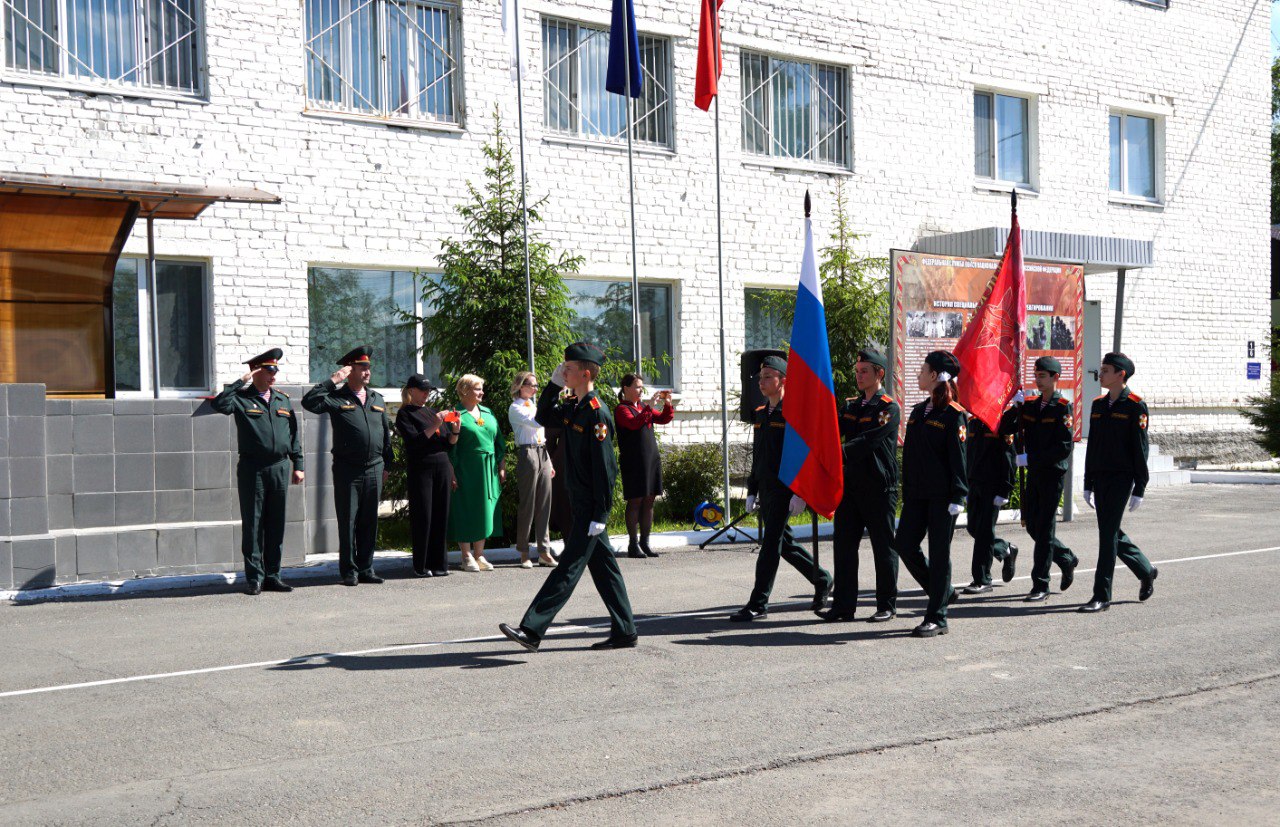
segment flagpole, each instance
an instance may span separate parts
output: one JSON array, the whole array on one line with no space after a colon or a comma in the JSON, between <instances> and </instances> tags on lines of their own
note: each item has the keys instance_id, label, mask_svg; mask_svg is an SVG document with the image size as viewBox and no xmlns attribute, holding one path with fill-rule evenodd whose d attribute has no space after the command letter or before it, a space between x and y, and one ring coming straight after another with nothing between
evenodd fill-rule
<instances>
[{"instance_id":1,"label":"flagpole","mask_svg":"<svg viewBox=\"0 0 1280 827\"><path fill-rule=\"evenodd\" d=\"M1016 331L1016 339L1014 351L1017 362L1017 369L1016 373L1019 392L1023 389L1025 383L1024 379L1025 345L1026 333L1020 326ZM1026 467L1019 467L1018 472L1020 524L1026 527L1025 491L1026 475ZM1011 193L1011 236L1017 221L1017 192L1015 188ZM1025 453L1026 448L1023 430L1020 426L1017 433L1017 454ZM1018 308L1018 315L1022 316L1022 309ZM1019 252L1021 255L1020 236L1019 238Z\"/></svg>"},{"instance_id":2,"label":"flagpole","mask_svg":"<svg viewBox=\"0 0 1280 827\"><path fill-rule=\"evenodd\" d=\"M519 146L521 174L521 200L524 268L526 295L528 354L529 372L536 372L535 357L534 319L530 260L527 197L527 175L523 113L523 64L520 42L520 20L521 12L519 0L513 0L513 6L517 86L518 124Z\"/></svg>"},{"instance_id":3,"label":"flagpole","mask_svg":"<svg viewBox=\"0 0 1280 827\"><path fill-rule=\"evenodd\" d=\"M818 532L819 528L817 511L810 508L812 519L812 531L811 540L815 569L821 571L819 559L819 545ZM804 201L805 230L806 246L811 235L811 200L809 191L806 189Z\"/></svg>"},{"instance_id":4,"label":"flagpole","mask_svg":"<svg viewBox=\"0 0 1280 827\"><path fill-rule=\"evenodd\" d=\"M631 50L630 14L624 12L623 17L625 84L625 125L627 148L630 218L632 273L632 309L633 323L632 340L635 365L635 371L638 375L641 370L641 350L640 319L638 289L638 270L635 209L635 194L632 139Z\"/></svg>"},{"instance_id":5,"label":"flagpole","mask_svg":"<svg viewBox=\"0 0 1280 827\"><path fill-rule=\"evenodd\" d=\"M720 367L721 379L722 458L724 494L724 511L726 524L731 521L731 514L727 398L727 359L725 325L723 245L722 236L722 186L720 132L719 94L714 98L715 112L716 207L717 254L718 274Z\"/></svg>"}]
</instances>

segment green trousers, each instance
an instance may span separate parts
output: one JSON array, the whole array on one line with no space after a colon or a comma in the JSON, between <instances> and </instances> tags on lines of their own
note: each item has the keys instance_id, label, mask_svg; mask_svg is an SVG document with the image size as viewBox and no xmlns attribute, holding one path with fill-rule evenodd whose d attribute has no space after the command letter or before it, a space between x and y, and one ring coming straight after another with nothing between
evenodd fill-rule
<instances>
[{"instance_id":1,"label":"green trousers","mask_svg":"<svg viewBox=\"0 0 1280 827\"><path fill-rule=\"evenodd\" d=\"M1118 556L1140 580L1150 578L1153 567L1146 557L1121 529L1121 524L1133 487L1133 480L1119 478L1096 478L1094 482L1094 500L1097 513L1100 543L1093 595L1094 600L1110 602L1112 594L1112 583L1116 560Z\"/></svg>"},{"instance_id":2,"label":"green trousers","mask_svg":"<svg viewBox=\"0 0 1280 827\"><path fill-rule=\"evenodd\" d=\"M956 520L949 512L949 502L944 499L904 498L894 545L902 564L927 593L928 601L924 622L934 622L941 626L947 626L947 606L952 590L950 548ZM929 553L927 559L920 547L927 536Z\"/></svg>"},{"instance_id":3,"label":"green trousers","mask_svg":"<svg viewBox=\"0 0 1280 827\"><path fill-rule=\"evenodd\" d=\"M520 624L521 628L539 638L543 637L556 616L570 598L585 569L589 570L596 589L605 605L611 620L611 632L615 637L636 635L636 628L624 581L607 534L603 532L591 538L587 533L591 519L589 512L575 510L571 527L557 565L551 572L531 603Z\"/></svg>"},{"instance_id":4,"label":"green trousers","mask_svg":"<svg viewBox=\"0 0 1280 827\"><path fill-rule=\"evenodd\" d=\"M893 546L894 523L897 497L897 492L860 493L847 486L844 496L834 516L833 552L835 581L832 610L838 613L853 613L856 608L859 586L859 548L864 532L868 533L874 559L877 611L896 611L897 587L899 560Z\"/></svg>"},{"instance_id":5,"label":"green trousers","mask_svg":"<svg viewBox=\"0 0 1280 827\"><path fill-rule=\"evenodd\" d=\"M995 535L999 511L994 502L995 493L993 489L980 483L971 483L967 501L967 532L974 540L971 568L972 582L987 585L992 583L991 571L994 560L1004 561L1009 551L1009 542Z\"/></svg>"},{"instance_id":6,"label":"green trousers","mask_svg":"<svg viewBox=\"0 0 1280 827\"><path fill-rule=\"evenodd\" d=\"M373 569L374 549L377 535L378 513L384 466L380 461L370 466L354 466L337 462L333 463L334 492L339 538L339 566L342 577L352 573L371 573Z\"/></svg>"},{"instance_id":7,"label":"green trousers","mask_svg":"<svg viewBox=\"0 0 1280 827\"><path fill-rule=\"evenodd\" d=\"M831 574L818 566L812 555L796 542L790 528L788 509L792 493L784 486L761 486L759 494L762 527L760 552L757 557L754 587L746 607L756 611L766 610L781 560L785 560L816 588L833 582Z\"/></svg>"},{"instance_id":8,"label":"green trousers","mask_svg":"<svg viewBox=\"0 0 1280 827\"><path fill-rule=\"evenodd\" d=\"M1051 562L1062 568L1074 567L1078 562L1077 556L1056 537L1057 510L1064 486L1065 471L1028 469L1021 508L1027 531L1035 543L1031 576L1032 582L1032 591L1048 591L1050 586Z\"/></svg>"},{"instance_id":9,"label":"green trousers","mask_svg":"<svg viewBox=\"0 0 1280 827\"><path fill-rule=\"evenodd\" d=\"M267 577L278 578L280 574L283 541L285 531L287 494L292 467L288 457L267 466L241 458L237 465L237 483L242 522L242 549L246 582L259 584Z\"/></svg>"}]
</instances>

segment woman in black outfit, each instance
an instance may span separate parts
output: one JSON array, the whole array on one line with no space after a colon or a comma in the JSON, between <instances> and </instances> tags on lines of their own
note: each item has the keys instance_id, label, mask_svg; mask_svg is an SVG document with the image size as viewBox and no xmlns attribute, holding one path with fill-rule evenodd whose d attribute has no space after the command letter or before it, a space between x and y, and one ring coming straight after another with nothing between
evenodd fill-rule
<instances>
[{"instance_id":1,"label":"woman in black outfit","mask_svg":"<svg viewBox=\"0 0 1280 827\"><path fill-rule=\"evenodd\" d=\"M674 416L670 391L661 391L647 404L641 400L645 389L643 377L630 373L623 377L619 394L620 400L614 412L619 459L619 467L626 507L625 517L629 537L628 556L636 558L660 556L648 546L655 500L663 491L660 457L653 426L669 424Z\"/></svg>"},{"instance_id":2,"label":"woman in black outfit","mask_svg":"<svg viewBox=\"0 0 1280 827\"><path fill-rule=\"evenodd\" d=\"M402 405L397 413L395 427L405 444L408 472L406 491L407 495L413 548L413 566L418 577L448 576L446 537L450 507L450 497L454 476L448 453L450 446L458 441L458 422L445 423L443 413L425 405L433 387L422 374L414 374L408 378L402 392Z\"/></svg>"}]
</instances>

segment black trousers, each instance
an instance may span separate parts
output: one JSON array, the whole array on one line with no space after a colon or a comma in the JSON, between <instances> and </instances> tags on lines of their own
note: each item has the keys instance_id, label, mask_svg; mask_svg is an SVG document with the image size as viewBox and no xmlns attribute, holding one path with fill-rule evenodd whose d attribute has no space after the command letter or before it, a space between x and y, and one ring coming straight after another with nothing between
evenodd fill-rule
<instances>
[{"instance_id":1,"label":"black trousers","mask_svg":"<svg viewBox=\"0 0 1280 827\"><path fill-rule=\"evenodd\" d=\"M952 592L950 551L956 518L949 513L947 499L904 498L894 545L902 563L929 596L924 622L933 622L943 626L947 625L947 605ZM922 551L920 546L928 537L928 558Z\"/></svg>"},{"instance_id":2,"label":"black trousers","mask_svg":"<svg viewBox=\"0 0 1280 827\"><path fill-rule=\"evenodd\" d=\"M261 583L265 577L279 578L286 519L287 492L293 467L288 457L266 466L242 458L237 465L237 483L242 519L242 551L246 583Z\"/></svg>"},{"instance_id":3,"label":"black trousers","mask_svg":"<svg viewBox=\"0 0 1280 827\"><path fill-rule=\"evenodd\" d=\"M1097 515L1100 544L1092 599L1107 602L1111 601L1114 570L1117 557L1141 580L1150 578L1153 567L1149 560L1121 529L1121 522L1133 490L1132 479L1100 477L1094 481L1094 499Z\"/></svg>"},{"instance_id":4,"label":"black trousers","mask_svg":"<svg viewBox=\"0 0 1280 827\"><path fill-rule=\"evenodd\" d=\"M821 584L832 582L831 575L817 565L812 555L796 542L790 528L788 511L791 493L784 485L762 486L759 493L761 520L763 524L761 547L756 563L755 582L747 607L757 611L766 610L781 559L785 560L791 565L816 588Z\"/></svg>"},{"instance_id":5,"label":"black trousers","mask_svg":"<svg viewBox=\"0 0 1280 827\"><path fill-rule=\"evenodd\" d=\"M1035 540L1033 566L1031 574L1033 591L1048 591L1050 586L1051 562L1062 568L1074 567L1078 562L1077 556L1056 537L1056 513L1064 486L1065 471L1033 469L1028 469L1024 494L1021 506L1028 534Z\"/></svg>"},{"instance_id":6,"label":"black trousers","mask_svg":"<svg viewBox=\"0 0 1280 827\"><path fill-rule=\"evenodd\" d=\"M876 611L896 611L897 587L899 560L893 545L894 523L897 498L897 491L860 493L846 486L845 494L834 516L833 548L835 583L832 610L838 613L855 612L859 588L859 549L864 532L868 533L872 549L876 578Z\"/></svg>"},{"instance_id":7,"label":"black trousers","mask_svg":"<svg viewBox=\"0 0 1280 827\"><path fill-rule=\"evenodd\" d=\"M446 532L448 524L453 473L452 466L446 454L440 453L409 464L407 478L407 495L415 572L447 570L447 549Z\"/></svg>"},{"instance_id":8,"label":"black trousers","mask_svg":"<svg viewBox=\"0 0 1280 827\"><path fill-rule=\"evenodd\" d=\"M340 572L344 577L350 573L372 573L377 530L378 513L384 464L380 461L370 466L356 466L335 462L333 468L335 505L339 537L339 560Z\"/></svg>"},{"instance_id":9,"label":"black trousers","mask_svg":"<svg viewBox=\"0 0 1280 827\"><path fill-rule=\"evenodd\" d=\"M971 482L967 503L968 520L966 528L967 532L974 540L973 554L971 566L972 583L991 584L993 559L1003 561L1009 552L1009 542L995 535L999 510L994 503L995 493L992 486Z\"/></svg>"}]
</instances>

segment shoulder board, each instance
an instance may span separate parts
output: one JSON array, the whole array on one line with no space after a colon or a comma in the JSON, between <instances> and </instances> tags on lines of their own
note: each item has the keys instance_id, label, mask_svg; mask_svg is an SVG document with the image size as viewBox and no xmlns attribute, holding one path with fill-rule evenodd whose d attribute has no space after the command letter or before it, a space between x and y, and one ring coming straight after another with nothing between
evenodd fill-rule
<instances>
[{"instance_id":1,"label":"shoulder board","mask_svg":"<svg viewBox=\"0 0 1280 827\"><path fill-rule=\"evenodd\" d=\"M1055 400L1057 404L1069 407L1071 406L1071 401L1063 397L1059 397Z\"/></svg>"},{"instance_id":2,"label":"shoulder board","mask_svg":"<svg viewBox=\"0 0 1280 827\"><path fill-rule=\"evenodd\" d=\"M1137 402L1142 402L1144 401L1142 397L1134 393L1130 392L1130 393L1128 398L1132 401Z\"/></svg>"},{"instance_id":3,"label":"shoulder board","mask_svg":"<svg viewBox=\"0 0 1280 827\"><path fill-rule=\"evenodd\" d=\"M765 410L766 406L767 405L761 405L757 407L756 406L755 411L760 411Z\"/></svg>"},{"instance_id":4,"label":"shoulder board","mask_svg":"<svg viewBox=\"0 0 1280 827\"><path fill-rule=\"evenodd\" d=\"M883 401L890 404L894 402L893 398L887 395L882 394L880 398Z\"/></svg>"},{"instance_id":5,"label":"shoulder board","mask_svg":"<svg viewBox=\"0 0 1280 827\"><path fill-rule=\"evenodd\" d=\"M276 394L277 393L287 399L291 397L290 396L289 394L281 390L276 390Z\"/></svg>"},{"instance_id":6,"label":"shoulder board","mask_svg":"<svg viewBox=\"0 0 1280 827\"><path fill-rule=\"evenodd\" d=\"M601 406L598 397L592 397L590 400L590 408L598 410Z\"/></svg>"},{"instance_id":7,"label":"shoulder board","mask_svg":"<svg viewBox=\"0 0 1280 827\"><path fill-rule=\"evenodd\" d=\"M957 402L954 401L950 403L950 407L962 413L966 412L965 408Z\"/></svg>"}]
</instances>

